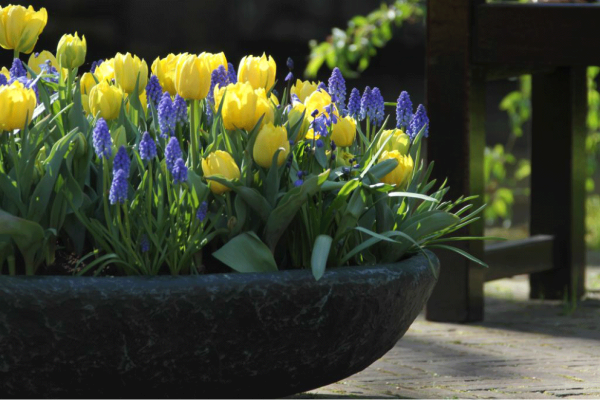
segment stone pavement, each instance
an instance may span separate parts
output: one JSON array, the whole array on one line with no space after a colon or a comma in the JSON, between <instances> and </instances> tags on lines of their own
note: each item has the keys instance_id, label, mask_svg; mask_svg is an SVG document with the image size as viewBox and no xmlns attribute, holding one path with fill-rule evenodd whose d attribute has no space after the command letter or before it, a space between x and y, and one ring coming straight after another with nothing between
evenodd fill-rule
<instances>
[{"instance_id":1,"label":"stone pavement","mask_svg":"<svg viewBox=\"0 0 600 400\"><path fill-rule=\"evenodd\" d=\"M587 267L587 285L589 289L587 298L576 306L560 301L534 301L528 299L528 281L526 275L486 283L486 321L481 323L459 324L427 322L422 314L395 347L382 358L365 370L340 382L298 395L293 398L600 398L600 267Z\"/></svg>"}]
</instances>

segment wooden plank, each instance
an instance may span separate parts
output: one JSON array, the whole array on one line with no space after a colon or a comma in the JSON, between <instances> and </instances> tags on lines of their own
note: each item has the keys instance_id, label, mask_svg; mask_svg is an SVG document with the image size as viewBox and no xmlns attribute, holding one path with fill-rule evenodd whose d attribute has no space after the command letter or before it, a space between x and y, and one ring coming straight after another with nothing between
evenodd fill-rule
<instances>
[{"instance_id":1,"label":"wooden plank","mask_svg":"<svg viewBox=\"0 0 600 400\"><path fill-rule=\"evenodd\" d=\"M476 64L487 65L492 69L497 66L528 66L532 68L551 66L577 66L600 65L600 53L595 46L600 40L600 5L596 4L481 4L475 8L473 37L474 45L472 61Z\"/></svg>"},{"instance_id":2,"label":"wooden plank","mask_svg":"<svg viewBox=\"0 0 600 400\"><path fill-rule=\"evenodd\" d=\"M485 260L490 268L485 270L485 280L488 281L505 278L517 275L552 270L555 266L553 262L553 245L554 237L550 235L537 235L526 239L509 241L491 245L485 247Z\"/></svg>"},{"instance_id":3,"label":"wooden plank","mask_svg":"<svg viewBox=\"0 0 600 400\"><path fill-rule=\"evenodd\" d=\"M555 236L554 253L555 270L530 275L531 298L563 299L565 295L580 297L584 292L585 262L584 221L586 164L585 146L587 101L586 72L584 67L563 67L550 74L535 74L532 79L532 135L531 214L530 235L547 234Z\"/></svg>"},{"instance_id":4,"label":"wooden plank","mask_svg":"<svg viewBox=\"0 0 600 400\"><path fill-rule=\"evenodd\" d=\"M470 56L471 11L473 4L482 4L483 0L433 0L428 2L427 17L427 62L426 66L427 98L427 108L431 126L431 134L428 145L428 159L436 161L432 176L441 182L447 177L450 190L447 196L455 199L462 195L481 195L475 203L476 208L482 202L484 185L483 170L485 99L485 74L482 69L470 67ZM451 252L440 251L441 271L438 283L427 305L426 316L428 320L462 322L483 320L483 291L484 275L481 267ZM464 250L477 257L483 256L483 244L480 240L458 245ZM483 235L483 221L478 221L456 233L462 235Z\"/></svg>"}]
</instances>

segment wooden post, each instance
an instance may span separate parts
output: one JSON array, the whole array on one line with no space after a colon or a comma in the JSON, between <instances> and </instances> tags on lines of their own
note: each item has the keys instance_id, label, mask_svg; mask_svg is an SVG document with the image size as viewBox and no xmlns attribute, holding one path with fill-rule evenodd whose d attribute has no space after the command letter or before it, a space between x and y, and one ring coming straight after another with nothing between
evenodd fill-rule
<instances>
[{"instance_id":1,"label":"wooden post","mask_svg":"<svg viewBox=\"0 0 600 400\"><path fill-rule=\"evenodd\" d=\"M585 280L585 261L584 222L586 165L585 144L587 107L586 74L585 67L561 67L551 73L534 75L532 79L532 136L531 215L530 234L554 234L554 270L530 275L531 298L559 299L580 297L584 294Z\"/></svg>"},{"instance_id":2,"label":"wooden post","mask_svg":"<svg viewBox=\"0 0 600 400\"><path fill-rule=\"evenodd\" d=\"M473 7L485 2L480 0L429 0L427 14L427 63L426 67L427 107L431 128L431 139L428 145L428 159L435 162L432 176L440 183L447 178L450 189L446 198L455 199L463 195L479 195L476 206L483 203L484 178L483 173L483 158L485 142L484 124L485 112L485 75L483 70L471 64L471 32ZM483 295L484 273L483 268L454 253L440 251L441 269L439 280L427 306L426 316L428 320L456 322L478 321L483 319ZM480 240L459 244L462 249L479 258L483 258L483 244ZM462 229L458 234L468 236L483 236L483 220Z\"/></svg>"}]
</instances>

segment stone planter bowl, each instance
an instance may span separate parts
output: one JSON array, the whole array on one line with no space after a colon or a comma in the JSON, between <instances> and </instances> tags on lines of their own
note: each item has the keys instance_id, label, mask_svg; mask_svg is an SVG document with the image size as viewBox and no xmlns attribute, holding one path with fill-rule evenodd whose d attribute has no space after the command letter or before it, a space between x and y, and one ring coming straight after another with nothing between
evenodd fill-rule
<instances>
[{"instance_id":1,"label":"stone planter bowl","mask_svg":"<svg viewBox=\"0 0 600 400\"><path fill-rule=\"evenodd\" d=\"M0 277L0 392L3 397L151 398L282 397L335 382L363 370L387 352L402 337L421 310L431 293L439 270L439 260L429 252L434 265L432 269L424 256L418 255L394 264L330 269L317 283L309 270L246 274L237 273L179 277Z\"/></svg>"}]
</instances>

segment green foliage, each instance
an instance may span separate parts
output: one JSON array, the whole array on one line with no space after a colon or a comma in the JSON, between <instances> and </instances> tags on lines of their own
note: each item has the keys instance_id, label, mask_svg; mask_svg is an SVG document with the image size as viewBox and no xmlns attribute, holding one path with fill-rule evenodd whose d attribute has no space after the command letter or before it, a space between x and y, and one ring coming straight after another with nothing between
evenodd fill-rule
<instances>
[{"instance_id":1,"label":"green foliage","mask_svg":"<svg viewBox=\"0 0 600 400\"><path fill-rule=\"evenodd\" d=\"M310 51L309 62L305 71L305 77L314 78L324 63L331 69L338 67L346 78L356 77L369 66L370 61L377 53L377 49L383 48L392 38L394 30L406 22L416 22L423 18L425 11L425 4L417 0L397 0L392 4L382 3L379 8L365 16L355 16L348 23L346 30L333 28L331 34L325 42L317 43L314 39L309 43Z\"/></svg>"}]
</instances>

